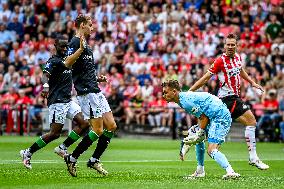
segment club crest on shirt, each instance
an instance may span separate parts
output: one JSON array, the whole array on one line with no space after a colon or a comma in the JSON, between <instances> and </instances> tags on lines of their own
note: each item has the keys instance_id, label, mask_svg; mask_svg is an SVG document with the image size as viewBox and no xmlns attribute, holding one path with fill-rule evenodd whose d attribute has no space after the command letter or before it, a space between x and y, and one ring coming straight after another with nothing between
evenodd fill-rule
<instances>
[{"instance_id":1,"label":"club crest on shirt","mask_svg":"<svg viewBox=\"0 0 284 189\"><path fill-rule=\"evenodd\" d=\"M69 55L73 54L74 48L69 47L67 51L67 52L68 57Z\"/></svg>"},{"instance_id":2,"label":"club crest on shirt","mask_svg":"<svg viewBox=\"0 0 284 189\"><path fill-rule=\"evenodd\" d=\"M45 70L46 69L50 68L50 62L47 62L45 66Z\"/></svg>"}]
</instances>

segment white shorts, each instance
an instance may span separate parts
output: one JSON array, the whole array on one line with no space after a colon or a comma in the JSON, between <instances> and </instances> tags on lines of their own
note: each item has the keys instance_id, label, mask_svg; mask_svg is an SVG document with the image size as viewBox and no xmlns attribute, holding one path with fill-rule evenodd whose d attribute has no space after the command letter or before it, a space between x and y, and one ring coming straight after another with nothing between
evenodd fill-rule
<instances>
[{"instance_id":1,"label":"white shorts","mask_svg":"<svg viewBox=\"0 0 284 189\"><path fill-rule=\"evenodd\" d=\"M85 95L77 96L77 98L81 108L82 108L82 112L85 120L87 120L91 118L97 118L102 117L104 113L111 112L111 110L106 98L103 94L102 92L98 93L90 93Z\"/></svg>"},{"instance_id":2,"label":"white shorts","mask_svg":"<svg viewBox=\"0 0 284 189\"><path fill-rule=\"evenodd\" d=\"M57 123L64 124L66 119L67 118L73 120L73 119L81 110L80 106L76 103L72 101L71 101L67 103L56 103L49 106L49 123Z\"/></svg>"}]
</instances>

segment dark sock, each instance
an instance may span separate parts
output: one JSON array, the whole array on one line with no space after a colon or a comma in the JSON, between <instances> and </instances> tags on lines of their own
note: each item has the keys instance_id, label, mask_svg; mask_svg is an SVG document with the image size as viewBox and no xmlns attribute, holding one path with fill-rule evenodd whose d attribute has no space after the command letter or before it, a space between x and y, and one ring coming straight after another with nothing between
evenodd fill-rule
<instances>
[{"instance_id":1,"label":"dark sock","mask_svg":"<svg viewBox=\"0 0 284 189\"><path fill-rule=\"evenodd\" d=\"M105 129L103 133L100 137L98 141L97 147L96 148L92 156L94 158L98 160L99 160L101 156L104 152L108 146L108 145L110 142L110 141L114 134L112 134L114 133L106 130Z\"/></svg>"},{"instance_id":2,"label":"dark sock","mask_svg":"<svg viewBox=\"0 0 284 189\"><path fill-rule=\"evenodd\" d=\"M46 146L47 144L41 137L29 148L29 152L33 154L33 153Z\"/></svg>"},{"instance_id":3,"label":"dark sock","mask_svg":"<svg viewBox=\"0 0 284 189\"><path fill-rule=\"evenodd\" d=\"M74 151L73 150L72 156L73 158L78 159L80 155L90 147L94 141L98 139L99 137L94 131L90 131L82 140L78 145Z\"/></svg>"},{"instance_id":4,"label":"dark sock","mask_svg":"<svg viewBox=\"0 0 284 189\"><path fill-rule=\"evenodd\" d=\"M66 148L67 148L77 141L80 137L80 135L78 135L75 131L71 131L71 132L68 136L68 137L63 143Z\"/></svg>"},{"instance_id":5,"label":"dark sock","mask_svg":"<svg viewBox=\"0 0 284 189\"><path fill-rule=\"evenodd\" d=\"M101 135L98 141L97 146L92 156L94 158L98 160L99 160L101 156L104 152L108 146L108 143L109 145L111 139L105 136L106 135Z\"/></svg>"}]
</instances>

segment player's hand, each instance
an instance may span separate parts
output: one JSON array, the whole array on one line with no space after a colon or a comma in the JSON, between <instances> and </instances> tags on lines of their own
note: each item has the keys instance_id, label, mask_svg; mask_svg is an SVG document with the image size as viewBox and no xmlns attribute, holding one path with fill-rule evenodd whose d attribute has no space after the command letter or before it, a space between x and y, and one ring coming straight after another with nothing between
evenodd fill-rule
<instances>
[{"instance_id":1,"label":"player's hand","mask_svg":"<svg viewBox=\"0 0 284 189\"><path fill-rule=\"evenodd\" d=\"M81 36L80 39L80 49L83 50L85 49L87 45L86 40L84 36Z\"/></svg>"},{"instance_id":2,"label":"player's hand","mask_svg":"<svg viewBox=\"0 0 284 189\"><path fill-rule=\"evenodd\" d=\"M193 145L197 144L201 142L205 139L205 130L201 129L197 131L195 135L190 135L187 137L183 139L183 142L188 145Z\"/></svg>"},{"instance_id":3,"label":"player's hand","mask_svg":"<svg viewBox=\"0 0 284 189\"><path fill-rule=\"evenodd\" d=\"M98 82L107 82L107 76L103 75L100 75L97 79Z\"/></svg>"},{"instance_id":4,"label":"player's hand","mask_svg":"<svg viewBox=\"0 0 284 189\"><path fill-rule=\"evenodd\" d=\"M263 93L264 91L263 87L255 83L254 84L253 82L252 87L254 87L262 91Z\"/></svg>"},{"instance_id":5,"label":"player's hand","mask_svg":"<svg viewBox=\"0 0 284 189\"><path fill-rule=\"evenodd\" d=\"M44 87L41 93L41 95L43 98L47 98L49 91L49 87Z\"/></svg>"},{"instance_id":6,"label":"player's hand","mask_svg":"<svg viewBox=\"0 0 284 189\"><path fill-rule=\"evenodd\" d=\"M179 154L181 162L182 161L184 161L186 153L187 154L188 153L191 146L192 145L188 145L186 144L182 141L181 140L180 153Z\"/></svg>"}]
</instances>

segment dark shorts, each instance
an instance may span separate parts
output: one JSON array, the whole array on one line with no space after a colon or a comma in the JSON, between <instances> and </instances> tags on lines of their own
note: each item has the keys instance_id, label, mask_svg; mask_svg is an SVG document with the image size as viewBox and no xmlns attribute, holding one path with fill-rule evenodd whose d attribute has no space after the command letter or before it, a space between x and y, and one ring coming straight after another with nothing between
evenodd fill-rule
<instances>
[{"instance_id":1,"label":"dark shorts","mask_svg":"<svg viewBox=\"0 0 284 189\"><path fill-rule=\"evenodd\" d=\"M240 97L233 95L235 96L228 96L220 99L226 104L231 114L231 117L234 119L236 119L245 113L246 111L250 110L249 106L247 105L242 101Z\"/></svg>"}]
</instances>

